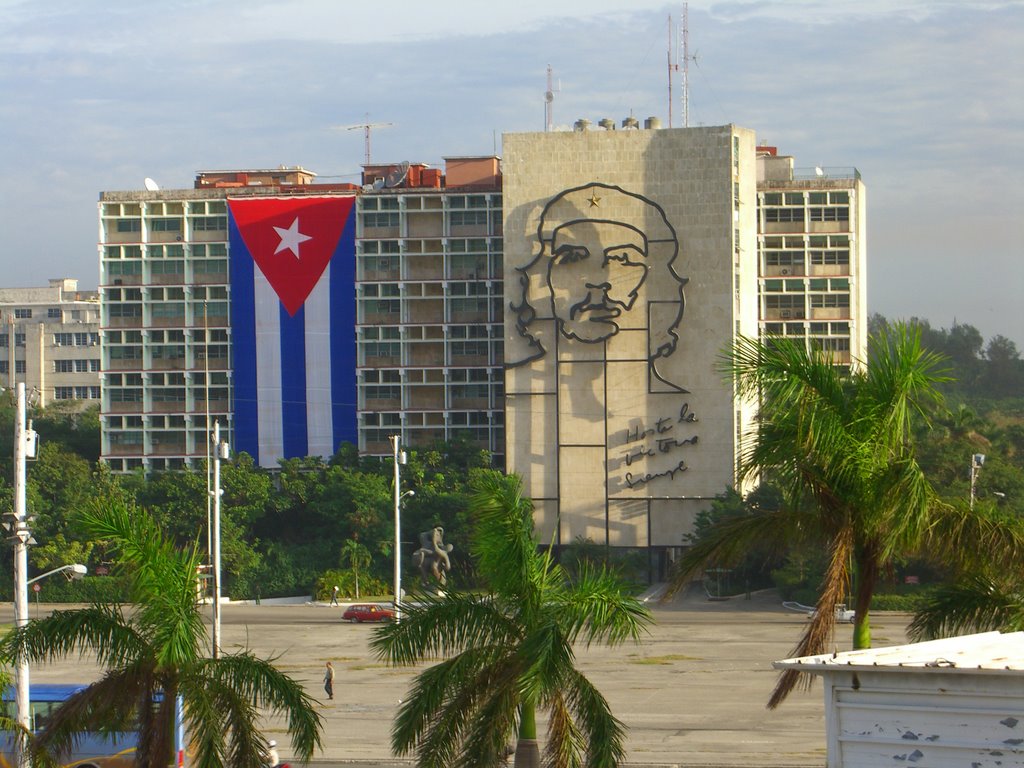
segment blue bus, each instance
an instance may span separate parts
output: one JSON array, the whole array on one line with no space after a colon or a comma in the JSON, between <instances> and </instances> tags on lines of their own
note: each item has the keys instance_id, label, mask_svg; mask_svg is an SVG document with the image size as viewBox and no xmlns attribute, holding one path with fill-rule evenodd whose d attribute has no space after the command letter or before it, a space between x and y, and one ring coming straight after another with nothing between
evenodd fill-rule
<instances>
[{"instance_id":1,"label":"blue bus","mask_svg":"<svg viewBox=\"0 0 1024 768\"><path fill-rule=\"evenodd\" d=\"M136 734L132 731L109 734L91 733L83 734L71 753L58 756L59 764L65 768L128 768L134 763ZM34 734L45 728L52 713L74 694L88 686L84 684L44 684L30 684L30 729ZM10 731L0 733L0 768L17 768L18 764L14 738ZM15 720L15 692L13 687L8 687L2 694L3 714Z\"/></svg>"}]
</instances>

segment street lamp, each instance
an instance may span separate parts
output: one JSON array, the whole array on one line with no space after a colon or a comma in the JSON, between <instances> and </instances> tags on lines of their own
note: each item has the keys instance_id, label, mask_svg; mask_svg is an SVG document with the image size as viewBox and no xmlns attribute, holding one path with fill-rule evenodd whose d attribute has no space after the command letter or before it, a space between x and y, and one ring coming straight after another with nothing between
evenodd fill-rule
<instances>
[{"instance_id":1,"label":"street lamp","mask_svg":"<svg viewBox=\"0 0 1024 768\"><path fill-rule=\"evenodd\" d=\"M229 458L230 450L227 442L221 440L219 420L214 422L214 428L211 437L213 445L213 487L210 493L213 502L212 531L213 600L212 641L213 658L220 658L221 621L221 579L220 514L222 490L220 486L221 470L221 461Z\"/></svg>"},{"instance_id":2,"label":"street lamp","mask_svg":"<svg viewBox=\"0 0 1024 768\"><path fill-rule=\"evenodd\" d=\"M69 579L82 579L86 574L88 569L85 565L77 563L62 566L44 573L31 579L26 582L26 586L30 585L43 579L59 572L68 571L68 575Z\"/></svg>"},{"instance_id":3,"label":"street lamp","mask_svg":"<svg viewBox=\"0 0 1024 768\"><path fill-rule=\"evenodd\" d=\"M401 532L401 502L404 497L415 495L413 491L401 492L401 484L400 467L408 462L405 451L400 450L400 435L389 435L392 448L394 470L394 519L395 535L394 568L394 598L395 618L398 622L401 618Z\"/></svg>"},{"instance_id":4,"label":"street lamp","mask_svg":"<svg viewBox=\"0 0 1024 768\"><path fill-rule=\"evenodd\" d=\"M976 485L978 476L986 458L984 454L978 453L972 454L970 472L970 500L969 507L973 511L976 494Z\"/></svg>"},{"instance_id":5,"label":"street lamp","mask_svg":"<svg viewBox=\"0 0 1024 768\"><path fill-rule=\"evenodd\" d=\"M30 533L26 509L26 459L36 455L37 436L30 424L26 427L26 395L24 382L18 382L16 388L16 415L14 427L14 511L5 517L10 518L9 528L14 545L14 602L15 624L17 628L24 627L29 621L28 612L27 547L35 542ZM22 657L15 663L15 710L17 723L27 730L30 725L29 687L30 683L28 662ZM27 750L23 741L19 750L18 764L24 768L29 764Z\"/></svg>"}]
</instances>

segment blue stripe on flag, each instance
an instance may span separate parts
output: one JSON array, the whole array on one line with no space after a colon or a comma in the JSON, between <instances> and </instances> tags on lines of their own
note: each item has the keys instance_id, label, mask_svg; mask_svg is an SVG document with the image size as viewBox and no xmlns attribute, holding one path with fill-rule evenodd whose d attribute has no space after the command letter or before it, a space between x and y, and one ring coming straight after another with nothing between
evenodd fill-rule
<instances>
[{"instance_id":1,"label":"blue stripe on flag","mask_svg":"<svg viewBox=\"0 0 1024 768\"><path fill-rule=\"evenodd\" d=\"M334 449L335 453L343 440L358 445L356 422L357 389L356 380L355 304L354 274L355 270L355 207L353 206L332 260L330 292L331 304L331 333L330 340L331 352Z\"/></svg>"},{"instance_id":2,"label":"blue stripe on flag","mask_svg":"<svg viewBox=\"0 0 1024 768\"><path fill-rule=\"evenodd\" d=\"M230 216L230 250L232 322L234 413L233 425L235 450L248 452L259 466L258 417L256 375L256 348L254 282L254 262L242 241L234 219Z\"/></svg>"},{"instance_id":3,"label":"blue stripe on flag","mask_svg":"<svg viewBox=\"0 0 1024 768\"><path fill-rule=\"evenodd\" d=\"M305 308L300 309L292 318L284 307L280 305L281 387L283 442L283 451L286 458L307 456L308 450L307 417L306 411Z\"/></svg>"}]
</instances>

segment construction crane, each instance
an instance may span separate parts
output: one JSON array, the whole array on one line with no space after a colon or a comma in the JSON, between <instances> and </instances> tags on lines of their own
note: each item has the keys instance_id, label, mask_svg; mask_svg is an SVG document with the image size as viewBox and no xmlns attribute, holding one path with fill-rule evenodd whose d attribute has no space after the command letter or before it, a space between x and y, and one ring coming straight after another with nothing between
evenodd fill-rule
<instances>
[{"instance_id":1,"label":"construction crane","mask_svg":"<svg viewBox=\"0 0 1024 768\"><path fill-rule=\"evenodd\" d=\"M356 130L360 129L364 131L365 154L365 165L370 165L371 161L371 130L377 128L392 126L393 124L389 122L379 122L373 123L365 122L360 124L347 125L343 126L334 126L333 130Z\"/></svg>"}]
</instances>

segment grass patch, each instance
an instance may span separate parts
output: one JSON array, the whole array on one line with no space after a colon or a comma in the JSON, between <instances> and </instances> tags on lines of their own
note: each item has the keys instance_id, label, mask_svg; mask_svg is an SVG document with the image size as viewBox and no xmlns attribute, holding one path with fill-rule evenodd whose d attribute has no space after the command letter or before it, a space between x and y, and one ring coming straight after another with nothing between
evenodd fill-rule
<instances>
[{"instance_id":1,"label":"grass patch","mask_svg":"<svg viewBox=\"0 0 1024 768\"><path fill-rule=\"evenodd\" d=\"M700 657L695 657L683 654L667 654L669 655L642 657L632 656L630 660L633 664L652 665L669 665L678 661L700 661Z\"/></svg>"}]
</instances>

